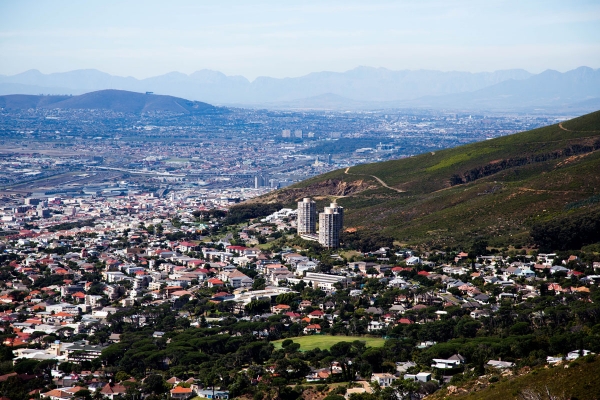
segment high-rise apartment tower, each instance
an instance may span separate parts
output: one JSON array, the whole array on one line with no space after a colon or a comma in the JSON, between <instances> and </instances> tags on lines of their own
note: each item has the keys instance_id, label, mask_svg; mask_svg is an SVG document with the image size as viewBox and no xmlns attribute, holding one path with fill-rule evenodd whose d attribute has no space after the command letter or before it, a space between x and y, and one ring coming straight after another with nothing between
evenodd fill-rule
<instances>
[{"instance_id":1,"label":"high-rise apartment tower","mask_svg":"<svg viewBox=\"0 0 600 400\"><path fill-rule=\"evenodd\" d=\"M308 198L304 198L301 202L298 202L297 228L298 234L316 234L316 203L312 199Z\"/></svg>"},{"instance_id":2,"label":"high-rise apartment tower","mask_svg":"<svg viewBox=\"0 0 600 400\"><path fill-rule=\"evenodd\" d=\"M323 212L319 214L319 243L323 246L329 248L337 248L340 244L340 237L343 226L343 207L338 206L337 203L331 203L329 207L325 207Z\"/></svg>"}]
</instances>

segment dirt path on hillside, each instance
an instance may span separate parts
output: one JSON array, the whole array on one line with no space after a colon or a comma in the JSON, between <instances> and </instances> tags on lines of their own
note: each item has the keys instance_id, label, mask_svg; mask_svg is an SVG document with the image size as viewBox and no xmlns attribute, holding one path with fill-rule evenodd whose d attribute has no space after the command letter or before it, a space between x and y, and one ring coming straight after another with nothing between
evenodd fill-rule
<instances>
[{"instance_id":1,"label":"dirt path on hillside","mask_svg":"<svg viewBox=\"0 0 600 400\"><path fill-rule=\"evenodd\" d=\"M563 124L562 122L558 124L558 125L560 129L569 132L574 132L578 133L583 132L590 132L588 133L596 132L600 132L600 131L596 130L588 130L584 131L578 130L576 131L566 128L561 124ZM575 138L577 139L581 139L595 137L598 135L592 135L594 136L590 136ZM567 122L569 121L564 121Z\"/></svg>"},{"instance_id":2,"label":"dirt path on hillside","mask_svg":"<svg viewBox=\"0 0 600 400\"><path fill-rule=\"evenodd\" d=\"M559 193L568 194L572 193L581 194L585 194L594 195L594 192L590 192L586 191L586 192L571 190L557 190L537 189L522 187L520 187L516 189L518 190L543 193Z\"/></svg>"},{"instance_id":3,"label":"dirt path on hillside","mask_svg":"<svg viewBox=\"0 0 600 400\"><path fill-rule=\"evenodd\" d=\"M349 175L362 176L367 176L371 177L375 179L384 187L397 192L400 193L404 193L405 191L404 190L391 187L378 177L373 175L348 173L350 168L351 167L347 167L345 171L345 174Z\"/></svg>"}]
</instances>

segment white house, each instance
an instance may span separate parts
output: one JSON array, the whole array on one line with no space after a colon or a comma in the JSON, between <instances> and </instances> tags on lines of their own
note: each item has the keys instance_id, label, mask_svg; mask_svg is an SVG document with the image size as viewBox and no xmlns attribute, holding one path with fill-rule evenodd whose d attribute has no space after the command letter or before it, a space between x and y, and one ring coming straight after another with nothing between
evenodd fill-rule
<instances>
[{"instance_id":1,"label":"white house","mask_svg":"<svg viewBox=\"0 0 600 400\"><path fill-rule=\"evenodd\" d=\"M582 355L582 356L586 356L590 354L595 354L588 350L575 350L568 353L566 359L569 360L574 360L578 358Z\"/></svg>"},{"instance_id":2,"label":"white house","mask_svg":"<svg viewBox=\"0 0 600 400\"><path fill-rule=\"evenodd\" d=\"M380 387L389 387L391 384L396 378L395 376L389 373L373 373L371 377L371 381L373 382L377 382L378 383Z\"/></svg>"},{"instance_id":3,"label":"white house","mask_svg":"<svg viewBox=\"0 0 600 400\"><path fill-rule=\"evenodd\" d=\"M411 256L405 260L407 266L408 265L413 266L413 265L417 265L421 264L421 260L420 258L415 256Z\"/></svg>"},{"instance_id":4,"label":"white house","mask_svg":"<svg viewBox=\"0 0 600 400\"><path fill-rule=\"evenodd\" d=\"M370 321L368 325L368 330L369 332L376 331L383 329L385 329L386 325L386 324L383 323L378 321Z\"/></svg>"},{"instance_id":5,"label":"white house","mask_svg":"<svg viewBox=\"0 0 600 400\"><path fill-rule=\"evenodd\" d=\"M514 271L514 275L520 277L530 278L531 277L535 277L535 272L531 270L531 269L527 267L522 267L524 268L518 268Z\"/></svg>"},{"instance_id":6,"label":"white house","mask_svg":"<svg viewBox=\"0 0 600 400\"><path fill-rule=\"evenodd\" d=\"M434 364L432 364L432 368L443 369L451 369L455 368L459 366L465 362L465 358L460 354L456 354L447 359L433 359Z\"/></svg>"},{"instance_id":7,"label":"white house","mask_svg":"<svg viewBox=\"0 0 600 400\"><path fill-rule=\"evenodd\" d=\"M427 382L431 380L432 373L428 372L419 372L421 373L413 374L406 374L402 377L406 380L410 380L422 382Z\"/></svg>"}]
</instances>

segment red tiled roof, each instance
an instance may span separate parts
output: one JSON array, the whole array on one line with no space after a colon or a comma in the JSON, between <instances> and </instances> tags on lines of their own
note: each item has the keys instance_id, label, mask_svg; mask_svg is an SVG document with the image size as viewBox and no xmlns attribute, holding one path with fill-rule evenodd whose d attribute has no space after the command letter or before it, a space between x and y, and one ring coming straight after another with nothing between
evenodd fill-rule
<instances>
[{"instance_id":1,"label":"red tiled roof","mask_svg":"<svg viewBox=\"0 0 600 400\"><path fill-rule=\"evenodd\" d=\"M105 395L114 394L123 394L126 392L126 388L122 385L118 384L116 384L112 386L109 384L107 384L102 388L101 393Z\"/></svg>"},{"instance_id":2,"label":"red tiled roof","mask_svg":"<svg viewBox=\"0 0 600 400\"><path fill-rule=\"evenodd\" d=\"M169 392L171 392L171 394L190 394L192 393L192 389L191 388L187 388L177 386Z\"/></svg>"}]
</instances>

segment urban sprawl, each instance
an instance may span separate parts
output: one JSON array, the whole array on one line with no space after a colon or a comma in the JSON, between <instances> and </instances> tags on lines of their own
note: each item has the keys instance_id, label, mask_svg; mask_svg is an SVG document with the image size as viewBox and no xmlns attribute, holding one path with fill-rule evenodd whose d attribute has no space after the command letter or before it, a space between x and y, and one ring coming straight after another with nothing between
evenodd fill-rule
<instances>
[{"instance_id":1,"label":"urban sprawl","mask_svg":"<svg viewBox=\"0 0 600 400\"><path fill-rule=\"evenodd\" d=\"M304 392L317 399L424 398L444 385L456 391L462 381L481 376L490 384L534 365L561 365L591 354L597 345L576 335L589 329L591 298L597 298L600 263L584 252L545 254L522 248L493 249L483 244L469 248L426 249L397 244L353 247L344 239L361 231L344 225L344 209L333 200L320 211L312 198L301 199L295 208L282 208L240 219L232 211L240 202L321 173L362 163L395 159L542 126L565 118L561 116L492 116L421 112L309 112L230 109L205 116L149 115L138 116L95 110L0 110L0 235L0 347L0 385L7 390L0 395L13 399L158 399L298 398ZM551 326L569 325L561 340L531 334Z\"/></svg>"}]
</instances>

